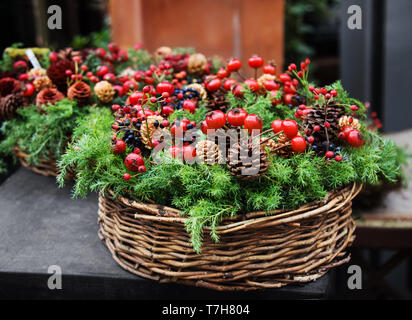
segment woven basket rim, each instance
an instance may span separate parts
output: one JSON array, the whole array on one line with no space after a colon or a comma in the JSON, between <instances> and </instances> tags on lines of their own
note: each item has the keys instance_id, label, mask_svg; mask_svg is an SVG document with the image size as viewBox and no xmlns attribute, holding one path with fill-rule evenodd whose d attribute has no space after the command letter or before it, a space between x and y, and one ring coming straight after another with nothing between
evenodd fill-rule
<instances>
[{"instance_id":1,"label":"woven basket rim","mask_svg":"<svg viewBox=\"0 0 412 320\"><path fill-rule=\"evenodd\" d=\"M233 217L224 217L216 230L220 233L230 232L244 228L245 226L260 225L272 221L271 225L285 224L291 224L305 217L309 217L318 215L328 211L335 211L357 196L363 186L356 182L351 184L338 190L331 190L326 197L322 200L310 202L294 209L280 209L272 211L269 214L264 211L256 211L244 214L239 214ZM134 218L147 220L177 223L184 223L189 218L183 216L181 210L163 205L132 200L122 195L115 195L111 189L108 189L104 192L100 192L99 196L108 198L115 201L119 201L127 207L132 207L138 210L135 214ZM345 200L345 195L349 190L349 195ZM211 230L208 226L204 230ZM338 203L340 203L337 207L333 207Z\"/></svg>"}]
</instances>

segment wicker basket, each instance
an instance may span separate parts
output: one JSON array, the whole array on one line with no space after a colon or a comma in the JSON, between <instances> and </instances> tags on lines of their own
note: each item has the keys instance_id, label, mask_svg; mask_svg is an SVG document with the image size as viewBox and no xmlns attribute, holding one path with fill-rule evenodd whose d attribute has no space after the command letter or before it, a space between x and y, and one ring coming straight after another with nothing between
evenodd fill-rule
<instances>
[{"instance_id":1,"label":"wicker basket","mask_svg":"<svg viewBox=\"0 0 412 320\"><path fill-rule=\"evenodd\" d=\"M59 170L57 167L56 161L53 159L41 160L39 164L35 165L28 162L29 154L19 148L16 146L12 149L15 155L19 161L21 165L27 168L36 173L40 174L44 176L52 176L57 177L59 174ZM76 174L72 171L69 171L64 178L67 180L74 180Z\"/></svg>"},{"instance_id":2,"label":"wicker basket","mask_svg":"<svg viewBox=\"0 0 412 320\"><path fill-rule=\"evenodd\" d=\"M345 249L353 242L355 225L351 215L351 202L361 189L362 185L354 184L352 186L330 193L324 201L311 203L292 211L277 211L269 216L262 212L256 212L225 219L217 228L221 239L217 244L210 238L208 230L204 230L204 241L201 254L196 254L192 248L189 235L186 231L184 225L186 219L179 214L179 210L154 204L146 204L119 197L115 199L113 193L109 191L99 197L99 236L105 243L115 260L125 269L139 276L161 282L172 282L224 291L235 290L243 291L267 288L277 288L291 283L308 282L319 278L331 268L348 262L350 258Z\"/></svg>"}]
</instances>

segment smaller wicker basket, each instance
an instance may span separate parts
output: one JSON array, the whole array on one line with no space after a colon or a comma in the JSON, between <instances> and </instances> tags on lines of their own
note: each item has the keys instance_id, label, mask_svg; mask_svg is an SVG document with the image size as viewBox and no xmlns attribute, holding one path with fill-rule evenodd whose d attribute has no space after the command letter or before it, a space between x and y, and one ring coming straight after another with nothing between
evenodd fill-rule
<instances>
[{"instance_id":1,"label":"smaller wicker basket","mask_svg":"<svg viewBox=\"0 0 412 320\"><path fill-rule=\"evenodd\" d=\"M354 239L355 223L351 216L352 199L358 194L362 186L355 184L338 191L331 192L325 200L307 204L295 210L280 210L268 215L263 212L255 212L224 219L217 229L220 239L219 243L215 243L209 236L209 230L205 230L202 254L195 253L190 242L190 236L185 229L186 218L181 215L179 210L159 205L142 203L122 197L115 198L111 191L99 195L99 235L110 251L114 259L125 269L139 276L161 282L172 282L224 291L235 290L243 291L270 288L277 288L291 283L310 282L320 277L330 269L349 261L350 257L344 252Z\"/></svg>"},{"instance_id":2,"label":"smaller wicker basket","mask_svg":"<svg viewBox=\"0 0 412 320\"><path fill-rule=\"evenodd\" d=\"M30 155L26 152L20 149L20 148L16 146L12 149L15 155L19 161L21 165L38 174L45 176L52 176L57 177L59 174L59 170L56 162L53 158L47 159L42 160L36 165L28 163L28 159ZM74 180L75 174L73 170L69 170L65 177L66 180Z\"/></svg>"}]
</instances>

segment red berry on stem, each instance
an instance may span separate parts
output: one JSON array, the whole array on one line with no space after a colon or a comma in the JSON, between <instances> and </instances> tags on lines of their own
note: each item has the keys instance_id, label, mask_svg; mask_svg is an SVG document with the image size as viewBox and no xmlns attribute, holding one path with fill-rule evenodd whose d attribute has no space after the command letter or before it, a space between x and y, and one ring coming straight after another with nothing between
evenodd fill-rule
<instances>
[{"instance_id":1,"label":"red berry on stem","mask_svg":"<svg viewBox=\"0 0 412 320\"><path fill-rule=\"evenodd\" d=\"M25 86L25 88L23 92L23 96L32 96L34 94L35 90L35 86L31 83L26 83Z\"/></svg>"},{"instance_id":2,"label":"red berry on stem","mask_svg":"<svg viewBox=\"0 0 412 320\"><path fill-rule=\"evenodd\" d=\"M253 130L257 130L261 131L262 130L263 122L262 118L259 116L254 114L250 114L246 116L244 123L244 129L250 130L249 131L250 134L252 131Z\"/></svg>"},{"instance_id":3,"label":"red berry on stem","mask_svg":"<svg viewBox=\"0 0 412 320\"><path fill-rule=\"evenodd\" d=\"M134 153L130 153L126 158L125 160L125 164L127 169L133 172L137 172L139 167L140 166L144 165L144 161L142 157L139 155Z\"/></svg>"},{"instance_id":4,"label":"red berry on stem","mask_svg":"<svg viewBox=\"0 0 412 320\"><path fill-rule=\"evenodd\" d=\"M250 89L251 90L254 92L255 92L259 90L259 86L258 82L254 79L247 79L244 81L244 85L245 83Z\"/></svg>"},{"instance_id":5,"label":"red berry on stem","mask_svg":"<svg viewBox=\"0 0 412 320\"><path fill-rule=\"evenodd\" d=\"M236 85L236 80L234 79L227 79L226 81L225 79L223 86L226 91L232 90L231 89L231 88L235 83Z\"/></svg>"},{"instance_id":6,"label":"red berry on stem","mask_svg":"<svg viewBox=\"0 0 412 320\"><path fill-rule=\"evenodd\" d=\"M248 63L251 68L259 68L263 66L264 62L263 58L259 56L255 55L254 55L248 59Z\"/></svg>"},{"instance_id":7,"label":"red berry on stem","mask_svg":"<svg viewBox=\"0 0 412 320\"><path fill-rule=\"evenodd\" d=\"M123 179L126 181L130 180L131 176L129 173L125 173L123 176Z\"/></svg>"},{"instance_id":8,"label":"red berry on stem","mask_svg":"<svg viewBox=\"0 0 412 320\"><path fill-rule=\"evenodd\" d=\"M183 103L183 110L186 110L193 114L195 113L196 109L196 102L195 102L192 100L185 100Z\"/></svg>"},{"instance_id":9,"label":"red berry on stem","mask_svg":"<svg viewBox=\"0 0 412 320\"><path fill-rule=\"evenodd\" d=\"M347 142L353 147L361 147L364 143L364 138L362 134L359 130L353 130L349 132L347 136Z\"/></svg>"},{"instance_id":10,"label":"red berry on stem","mask_svg":"<svg viewBox=\"0 0 412 320\"><path fill-rule=\"evenodd\" d=\"M295 137L298 133L298 125L296 121L294 120L287 119L282 122L282 129L287 137L291 138Z\"/></svg>"},{"instance_id":11,"label":"red berry on stem","mask_svg":"<svg viewBox=\"0 0 412 320\"><path fill-rule=\"evenodd\" d=\"M266 74L276 75L276 67L274 65L268 64L263 67L263 72Z\"/></svg>"},{"instance_id":12,"label":"red berry on stem","mask_svg":"<svg viewBox=\"0 0 412 320\"><path fill-rule=\"evenodd\" d=\"M334 156L334 152L332 151L327 151L325 154L326 157L329 158L333 158Z\"/></svg>"},{"instance_id":13,"label":"red berry on stem","mask_svg":"<svg viewBox=\"0 0 412 320\"><path fill-rule=\"evenodd\" d=\"M164 81L157 84L156 89L159 94L163 94L161 93L166 92L170 94L168 95L173 95L175 89L173 85L171 83Z\"/></svg>"},{"instance_id":14,"label":"red berry on stem","mask_svg":"<svg viewBox=\"0 0 412 320\"><path fill-rule=\"evenodd\" d=\"M51 52L49 55L49 60L52 62L56 62L58 60L58 56L57 52Z\"/></svg>"},{"instance_id":15,"label":"red berry on stem","mask_svg":"<svg viewBox=\"0 0 412 320\"><path fill-rule=\"evenodd\" d=\"M241 126L244 124L247 114L247 113L244 109L240 108L237 108L233 109L228 112L226 117L228 122L233 126Z\"/></svg>"},{"instance_id":16,"label":"red berry on stem","mask_svg":"<svg viewBox=\"0 0 412 320\"><path fill-rule=\"evenodd\" d=\"M276 119L272 122L271 127L274 133L277 133L283 130L282 126L282 122L284 122L280 119Z\"/></svg>"},{"instance_id":17,"label":"red berry on stem","mask_svg":"<svg viewBox=\"0 0 412 320\"><path fill-rule=\"evenodd\" d=\"M96 74L100 77L102 77L109 72L109 68L105 65L103 65L99 67L98 68L96 72Z\"/></svg>"},{"instance_id":18,"label":"red berry on stem","mask_svg":"<svg viewBox=\"0 0 412 320\"><path fill-rule=\"evenodd\" d=\"M220 110L216 110L207 114L206 119L206 121L208 128L214 129L218 129L224 126L226 122L226 118L225 114L221 111Z\"/></svg>"},{"instance_id":19,"label":"red berry on stem","mask_svg":"<svg viewBox=\"0 0 412 320\"><path fill-rule=\"evenodd\" d=\"M146 171L146 167L143 165L142 165L138 167L138 172L140 173L144 173Z\"/></svg>"},{"instance_id":20,"label":"red berry on stem","mask_svg":"<svg viewBox=\"0 0 412 320\"><path fill-rule=\"evenodd\" d=\"M238 71L241 68L242 64L240 60L235 58L234 58L230 60L227 65L227 70L230 72Z\"/></svg>"},{"instance_id":21,"label":"red berry on stem","mask_svg":"<svg viewBox=\"0 0 412 320\"><path fill-rule=\"evenodd\" d=\"M301 153L305 151L306 149L306 142L304 138L300 136L295 136L291 141L292 150L296 153Z\"/></svg>"},{"instance_id":22,"label":"red berry on stem","mask_svg":"<svg viewBox=\"0 0 412 320\"><path fill-rule=\"evenodd\" d=\"M217 73L217 76L221 79L225 78L229 76L230 76L230 72L226 69L225 68L221 68Z\"/></svg>"},{"instance_id":23,"label":"red berry on stem","mask_svg":"<svg viewBox=\"0 0 412 320\"><path fill-rule=\"evenodd\" d=\"M220 88L222 83L220 79L218 78L214 78L216 79L213 79L207 83L206 88L207 90L212 92L216 91Z\"/></svg>"},{"instance_id":24,"label":"red berry on stem","mask_svg":"<svg viewBox=\"0 0 412 320\"><path fill-rule=\"evenodd\" d=\"M338 155L336 155L335 158L336 161L341 162L343 160L342 156Z\"/></svg>"}]
</instances>

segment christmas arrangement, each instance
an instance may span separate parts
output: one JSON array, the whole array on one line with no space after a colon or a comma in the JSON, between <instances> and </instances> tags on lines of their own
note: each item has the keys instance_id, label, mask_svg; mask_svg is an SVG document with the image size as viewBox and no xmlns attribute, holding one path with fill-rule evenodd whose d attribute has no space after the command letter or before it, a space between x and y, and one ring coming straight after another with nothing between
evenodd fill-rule
<instances>
[{"instance_id":1,"label":"christmas arrangement","mask_svg":"<svg viewBox=\"0 0 412 320\"><path fill-rule=\"evenodd\" d=\"M57 175L56 161L59 160L72 136L73 128L77 125L77 121L89 113L92 108L104 107L116 100L123 104L128 91L133 84L130 80L126 69L131 66L136 67L150 63L152 56L141 48L132 49L128 52L120 49L115 43L109 43L108 48L86 49L79 51L68 48L53 52L46 48L21 48L17 45L5 50L0 66L0 117L2 121L2 133L5 139L0 144L0 152L4 157L13 153L22 164L41 174L48 175Z\"/></svg>"},{"instance_id":2,"label":"christmas arrangement","mask_svg":"<svg viewBox=\"0 0 412 320\"><path fill-rule=\"evenodd\" d=\"M285 73L278 73L274 62L265 63L260 56L252 56L247 62L254 76L245 78L241 60L232 59L221 69L200 53L173 52L168 46L157 49L154 63L133 73L133 85L124 103L113 103L111 109L94 109L80 121L73 133L72 142L60 162L61 173L58 178L61 185L68 168L75 167L77 175L74 191L75 196L84 196L90 191L100 192L99 205L100 235L116 260L122 267L140 276L164 282L170 281L222 290L247 290L282 286L289 283L314 280L331 268L349 260L344 250L353 242L354 221L351 217L351 201L365 184L396 181L402 174L400 163L400 149L390 140L384 138L366 125L367 108L360 102L350 97L338 82L320 89L308 81L310 61L290 65Z\"/></svg>"}]
</instances>

